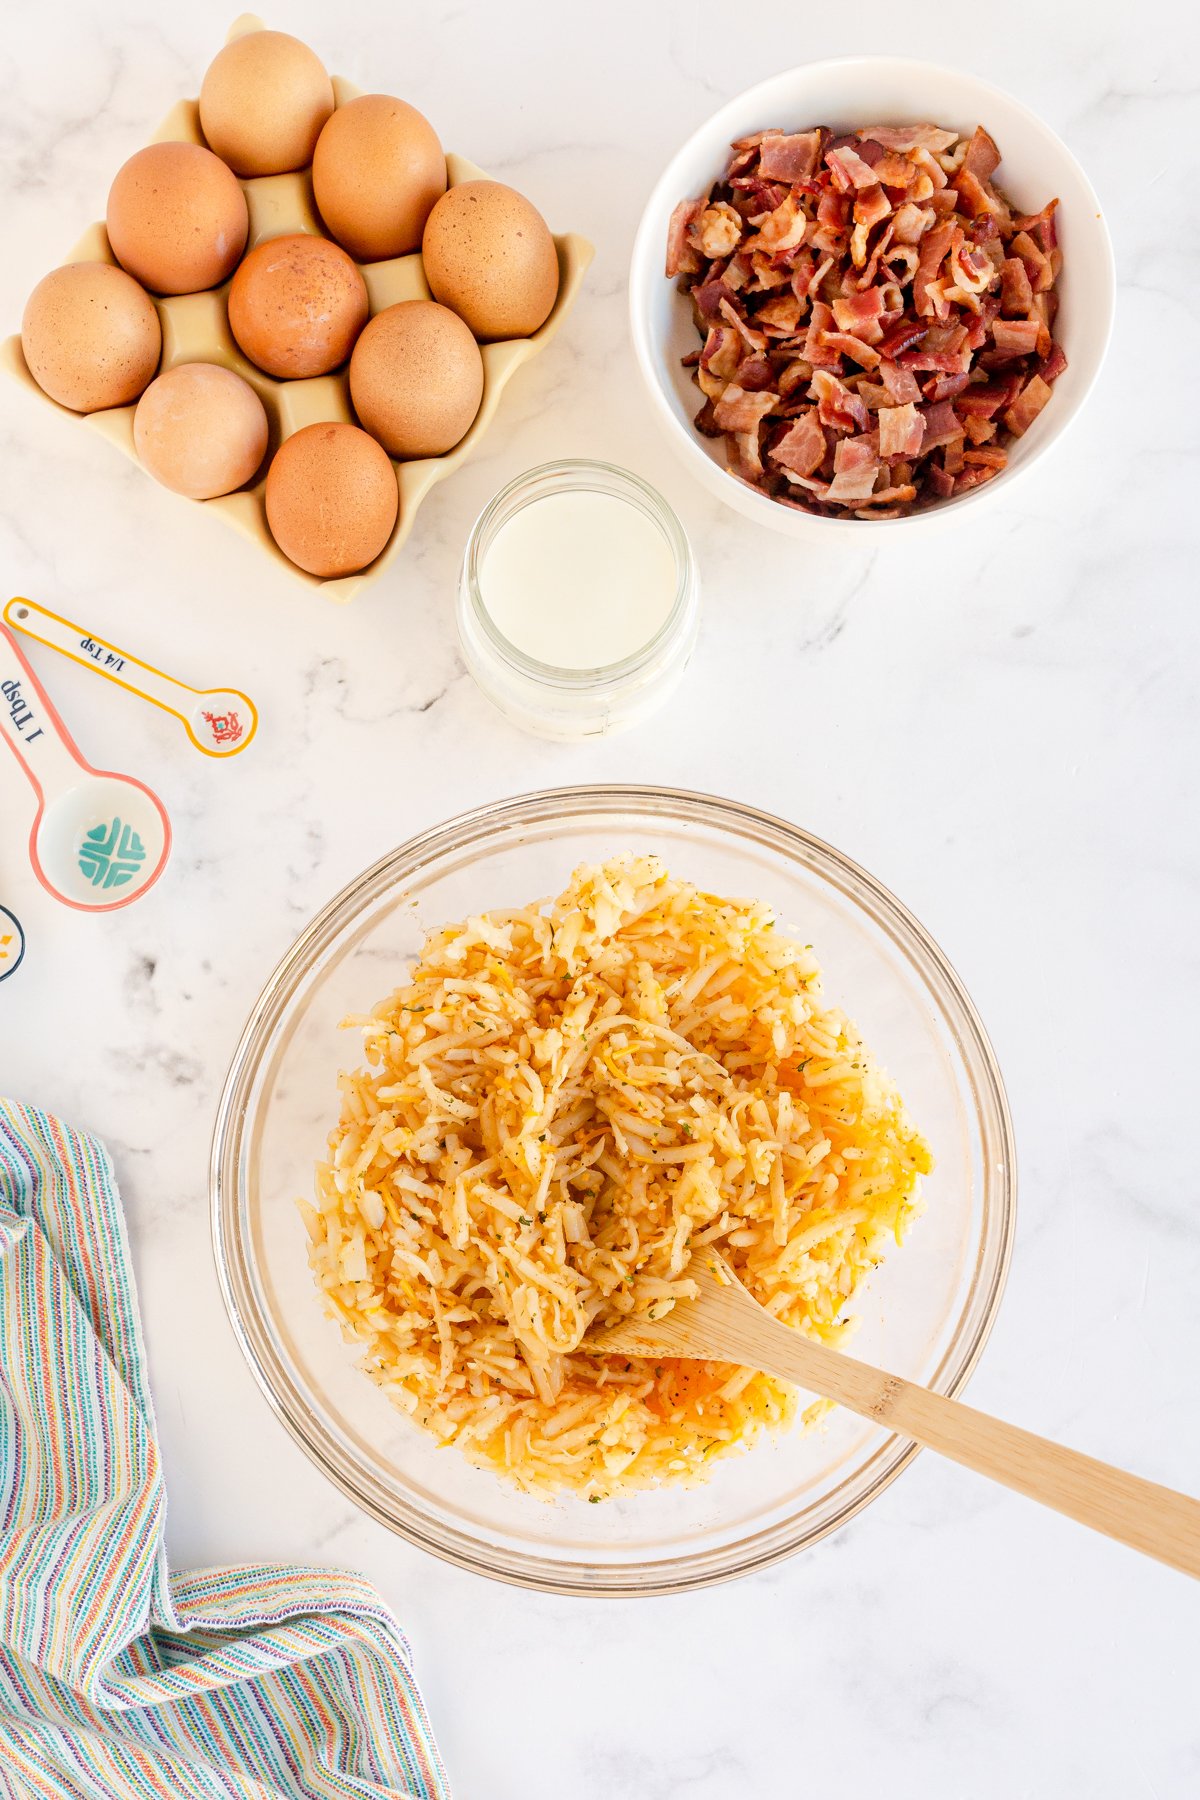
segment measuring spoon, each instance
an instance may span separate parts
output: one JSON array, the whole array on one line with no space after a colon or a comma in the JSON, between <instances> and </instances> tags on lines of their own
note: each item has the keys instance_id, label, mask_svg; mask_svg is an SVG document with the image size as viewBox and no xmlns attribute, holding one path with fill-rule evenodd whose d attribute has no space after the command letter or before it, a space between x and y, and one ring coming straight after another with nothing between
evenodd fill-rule
<instances>
[{"instance_id":1,"label":"measuring spoon","mask_svg":"<svg viewBox=\"0 0 1200 1800\"><path fill-rule=\"evenodd\" d=\"M245 693L231 689L197 690L84 630L78 625L21 596L9 599L2 617L17 630L97 672L180 719L193 745L207 755L225 757L244 751L254 737L258 722L257 709Z\"/></svg>"},{"instance_id":2,"label":"measuring spoon","mask_svg":"<svg viewBox=\"0 0 1200 1800\"><path fill-rule=\"evenodd\" d=\"M83 757L8 628L0 624L0 730L32 784L38 803L28 847L35 875L50 894L64 904L80 910L103 912L125 906L145 893L161 875L170 851L171 827L163 803L145 784L128 775L96 770Z\"/></svg>"}]
</instances>

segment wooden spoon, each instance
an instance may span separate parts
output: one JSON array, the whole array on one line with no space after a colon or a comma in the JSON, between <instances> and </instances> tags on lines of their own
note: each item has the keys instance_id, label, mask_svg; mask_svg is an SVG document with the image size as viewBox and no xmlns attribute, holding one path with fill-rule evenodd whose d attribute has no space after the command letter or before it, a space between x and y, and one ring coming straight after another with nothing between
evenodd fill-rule
<instances>
[{"instance_id":1,"label":"wooden spoon","mask_svg":"<svg viewBox=\"0 0 1200 1800\"><path fill-rule=\"evenodd\" d=\"M693 1358L759 1369L822 1396L1193 1577L1200 1578L1200 1501L1095 1460L834 1350L773 1318L752 1298L720 1256L707 1250L697 1253L685 1274L699 1289L697 1299L681 1301L663 1318L630 1320L588 1342L588 1347L604 1353Z\"/></svg>"}]
</instances>

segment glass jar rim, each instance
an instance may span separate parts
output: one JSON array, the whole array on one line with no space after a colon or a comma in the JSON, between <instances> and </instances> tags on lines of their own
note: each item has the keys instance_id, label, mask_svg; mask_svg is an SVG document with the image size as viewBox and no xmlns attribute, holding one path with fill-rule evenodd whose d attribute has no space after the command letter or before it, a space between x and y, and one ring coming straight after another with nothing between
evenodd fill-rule
<instances>
[{"instance_id":1,"label":"glass jar rim","mask_svg":"<svg viewBox=\"0 0 1200 1800\"><path fill-rule=\"evenodd\" d=\"M567 691L594 689L598 684L618 684L643 672L676 637L686 623L695 586L695 565L690 543L674 509L652 485L628 469L598 459L561 459L534 466L514 478L495 494L473 523L464 553L463 578L473 618L492 648L513 671L546 686ZM671 550L676 567L676 586L671 608L654 635L630 655L615 662L572 669L541 661L518 648L498 627L484 602L480 577L483 555L499 527L518 511L555 491L590 491L610 494L640 508L661 530Z\"/></svg>"}]
</instances>

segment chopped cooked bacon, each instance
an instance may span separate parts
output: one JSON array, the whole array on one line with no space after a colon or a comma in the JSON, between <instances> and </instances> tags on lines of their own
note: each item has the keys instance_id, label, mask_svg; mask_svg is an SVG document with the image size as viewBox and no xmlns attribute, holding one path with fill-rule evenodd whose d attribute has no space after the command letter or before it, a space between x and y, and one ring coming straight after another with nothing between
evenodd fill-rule
<instances>
[{"instance_id":1,"label":"chopped cooked bacon","mask_svg":"<svg viewBox=\"0 0 1200 1800\"><path fill-rule=\"evenodd\" d=\"M802 252L790 263L788 279L793 291L800 300L806 299L813 281L816 267L811 252Z\"/></svg>"},{"instance_id":2,"label":"chopped cooked bacon","mask_svg":"<svg viewBox=\"0 0 1200 1800\"><path fill-rule=\"evenodd\" d=\"M1050 325L1056 306L1056 299L1052 292L1039 292L1034 294L1030 316L1038 321L1040 327L1037 348L1038 357L1044 357L1049 354L1052 344Z\"/></svg>"},{"instance_id":3,"label":"chopped cooked bacon","mask_svg":"<svg viewBox=\"0 0 1200 1800\"><path fill-rule=\"evenodd\" d=\"M952 404L948 401L926 406L923 411L924 433L922 448L927 452L963 436L963 427Z\"/></svg>"},{"instance_id":4,"label":"chopped cooked bacon","mask_svg":"<svg viewBox=\"0 0 1200 1800\"><path fill-rule=\"evenodd\" d=\"M860 396L827 370L815 369L809 394L817 403L818 416L822 424L843 432L866 431L870 428L870 413Z\"/></svg>"},{"instance_id":5,"label":"chopped cooked bacon","mask_svg":"<svg viewBox=\"0 0 1200 1800\"><path fill-rule=\"evenodd\" d=\"M1004 423L1014 436L1022 436L1051 397L1051 387L1035 372L1004 414Z\"/></svg>"},{"instance_id":6,"label":"chopped cooked bacon","mask_svg":"<svg viewBox=\"0 0 1200 1800\"><path fill-rule=\"evenodd\" d=\"M858 503L871 495L879 469L879 460L873 445L864 438L845 438L836 445L834 456L834 478L826 493L827 500L840 504Z\"/></svg>"},{"instance_id":7,"label":"chopped cooked bacon","mask_svg":"<svg viewBox=\"0 0 1200 1800\"><path fill-rule=\"evenodd\" d=\"M760 220L756 237L749 240L751 249L760 249L774 257L785 251L799 247L803 244L810 222L793 194L787 194L777 207Z\"/></svg>"},{"instance_id":8,"label":"chopped cooked bacon","mask_svg":"<svg viewBox=\"0 0 1200 1800\"><path fill-rule=\"evenodd\" d=\"M755 314L756 322L769 336L790 337L798 330L803 305L790 289L784 293L768 300Z\"/></svg>"},{"instance_id":9,"label":"chopped cooked bacon","mask_svg":"<svg viewBox=\"0 0 1200 1800\"><path fill-rule=\"evenodd\" d=\"M852 241L852 260L856 267L861 267L861 272L854 284L859 290L865 290L876 283L881 261L890 250L893 231L893 220L889 218L883 228L876 236L873 246L865 256L866 240L860 240L861 227L856 226ZM885 264L885 279L890 273Z\"/></svg>"},{"instance_id":10,"label":"chopped cooked bacon","mask_svg":"<svg viewBox=\"0 0 1200 1800\"><path fill-rule=\"evenodd\" d=\"M948 322L932 326L920 345L899 355L896 359L901 367L916 371L934 371L954 373L969 371L971 354L967 339L967 328L961 324Z\"/></svg>"},{"instance_id":11,"label":"chopped cooked bacon","mask_svg":"<svg viewBox=\"0 0 1200 1800\"><path fill-rule=\"evenodd\" d=\"M702 392L708 400L715 401L721 397L731 377L717 375L702 364L697 368L694 378Z\"/></svg>"},{"instance_id":12,"label":"chopped cooked bacon","mask_svg":"<svg viewBox=\"0 0 1200 1800\"><path fill-rule=\"evenodd\" d=\"M787 135L780 133L763 134L759 147L759 169L763 177L792 183L812 178L818 166L822 133L818 130Z\"/></svg>"},{"instance_id":13,"label":"chopped cooked bacon","mask_svg":"<svg viewBox=\"0 0 1200 1800\"><path fill-rule=\"evenodd\" d=\"M811 364L802 359L798 358L786 366L778 376L777 385L782 398L786 400L799 388L807 385L811 380L813 372Z\"/></svg>"},{"instance_id":14,"label":"chopped cooked bacon","mask_svg":"<svg viewBox=\"0 0 1200 1800\"><path fill-rule=\"evenodd\" d=\"M888 519L975 488L1007 467L1008 448L1044 407L1067 360L1053 336L1061 264L1054 200L1036 213L1020 213L994 184L1000 150L981 126L966 137L934 125L868 127L856 133L773 128L738 139L723 176L701 197L677 207L670 222L667 267L691 300L701 346L683 359L704 399L694 423L701 434L724 438L730 472L781 503L827 516Z\"/></svg>"},{"instance_id":15,"label":"chopped cooked bacon","mask_svg":"<svg viewBox=\"0 0 1200 1800\"><path fill-rule=\"evenodd\" d=\"M989 219L998 230L1011 229L1011 215L1005 203L991 186L982 182L969 171L963 170L955 177L955 188L962 210L974 221Z\"/></svg>"},{"instance_id":16,"label":"chopped cooked bacon","mask_svg":"<svg viewBox=\"0 0 1200 1800\"><path fill-rule=\"evenodd\" d=\"M903 405L880 409L877 416L879 432L879 455L881 459L916 456L920 453L925 429L925 421L911 401Z\"/></svg>"},{"instance_id":17,"label":"chopped cooked bacon","mask_svg":"<svg viewBox=\"0 0 1200 1800\"><path fill-rule=\"evenodd\" d=\"M980 445L985 443L996 435L997 427L994 420L969 413L963 420L966 439L973 445Z\"/></svg>"},{"instance_id":18,"label":"chopped cooked bacon","mask_svg":"<svg viewBox=\"0 0 1200 1800\"><path fill-rule=\"evenodd\" d=\"M799 476L810 476L819 468L825 457L827 446L816 408L808 406L797 418L786 433L769 452L769 459Z\"/></svg>"},{"instance_id":19,"label":"chopped cooked bacon","mask_svg":"<svg viewBox=\"0 0 1200 1800\"><path fill-rule=\"evenodd\" d=\"M1016 229L1031 234L1036 231L1041 248L1048 256L1057 246L1057 236L1055 214L1060 201L1056 198L1048 202L1038 214L1018 218L1015 222Z\"/></svg>"},{"instance_id":20,"label":"chopped cooked bacon","mask_svg":"<svg viewBox=\"0 0 1200 1800\"><path fill-rule=\"evenodd\" d=\"M764 474L758 428L748 433L725 432L726 460L730 471L754 485Z\"/></svg>"},{"instance_id":21,"label":"chopped cooked bacon","mask_svg":"<svg viewBox=\"0 0 1200 1800\"><path fill-rule=\"evenodd\" d=\"M752 268L752 284L756 289L765 291L790 285L791 281L791 258L781 258L778 262L760 251L754 251L751 258Z\"/></svg>"},{"instance_id":22,"label":"chopped cooked bacon","mask_svg":"<svg viewBox=\"0 0 1200 1800\"><path fill-rule=\"evenodd\" d=\"M1014 383L1001 382L969 385L958 397L956 403L958 412L962 415L971 414L987 418L992 417L997 411L1011 403L1019 388L1020 382L1020 378Z\"/></svg>"},{"instance_id":23,"label":"chopped cooked bacon","mask_svg":"<svg viewBox=\"0 0 1200 1800\"><path fill-rule=\"evenodd\" d=\"M1008 458L1006 449L999 447L988 447L968 450L964 452L964 463L968 466L986 467L996 470L1000 470L1006 467Z\"/></svg>"},{"instance_id":24,"label":"chopped cooked bacon","mask_svg":"<svg viewBox=\"0 0 1200 1800\"><path fill-rule=\"evenodd\" d=\"M695 251L688 242L688 232L692 222L703 208L703 201L682 201L675 208L669 225L665 272L668 279L673 279L680 274L694 274L700 269L700 260Z\"/></svg>"},{"instance_id":25,"label":"chopped cooked bacon","mask_svg":"<svg viewBox=\"0 0 1200 1800\"><path fill-rule=\"evenodd\" d=\"M865 504L873 508L882 505L893 505L898 509L887 516L900 516L899 505L908 503L916 497L917 490L910 482L876 490L868 496Z\"/></svg>"},{"instance_id":26,"label":"chopped cooked bacon","mask_svg":"<svg viewBox=\"0 0 1200 1800\"><path fill-rule=\"evenodd\" d=\"M716 438L725 436L714 419L714 404L711 398L706 398L700 409L696 414L693 421L696 429L702 434L708 437Z\"/></svg>"},{"instance_id":27,"label":"chopped cooked bacon","mask_svg":"<svg viewBox=\"0 0 1200 1800\"><path fill-rule=\"evenodd\" d=\"M690 244L704 256L710 258L727 257L739 246L744 222L734 208L725 202L718 202L701 211L690 225L688 235Z\"/></svg>"},{"instance_id":28,"label":"chopped cooked bacon","mask_svg":"<svg viewBox=\"0 0 1200 1800\"><path fill-rule=\"evenodd\" d=\"M750 433L770 413L777 402L778 396L773 390L753 392L745 391L735 382L731 382L715 404L714 415L716 422L723 431L734 434Z\"/></svg>"},{"instance_id":29,"label":"chopped cooked bacon","mask_svg":"<svg viewBox=\"0 0 1200 1800\"><path fill-rule=\"evenodd\" d=\"M868 370L878 368L881 360L878 351L858 337L851 334L826 329L822 334L822 342L825 348L836 352L840 355L849 357L861 367Z\"/></svg>"},{"instance_id":30,"label":"chopped cooked bacon","mask_svg":"<svg viewBox=\"0 0 1200 1800\"><path fill-rule=\"evenodd\" d=\"M982 182L988 180L999 165L1001 159L999 150L989 133L981 126L977 126L968 144L964 158L959 167L959 173L966 171Z\"/></svg>"},{"instance_id":31,"label":"chopped cooked bacon","mask_svg":"<svg viewBox=\"0 0 1200 1800\"><path fill-rule=\"evenodd\" d=\"M889 217L892 211L891 204L882 187L876 185L860 192L854 204L853 213L856 229L869 230Z\"/></svg>"},{"instance_id":32,"label":"chopped cooked bacon","mask_svg":"<svg viewBox=\"0 0 1200 1800\"><path fill-rule=\"evenodd\" d=\"M879 148L873 140L865 140L861 152L863 159L870 162L878 182L890 188L906 189L913 179L915 166L908 158L887 150L880 154L871 154Z\"/></svg>"},{"instance_id":33,"label":"chopped cooked bacon","mask_svg":"<svg viewBox=\"0 0 1200 1800\"><path fill-rule=\"evenodd\" d=\"M931 209L922 207L906 201L895 213L893 239L898 243L915 245L934 222L936 215Z\"/></svg>"},{"instance_id":34,"label":"chopped cooked bacon","mask_svg":"<svg viewBox=\"0 0 1200 1800\"><path fill-rule=\"evenodd\" d=\"M1068 364L1066 356L1059 344L1053 343L1049 352L1040 367L1037 371L1045 382L1050 383L1066 370Z\"/></svg>"},{"instance_id":35,"label":"chopped cooked bacon","mask_svg":"<svg viewBox=\"0 0 1200 1800\"><path fill-rule=\"evenodd\" d=\"M904 351L921 342L928 334L930 328L928 324L909 319L902 319L886 331L878 346L882 356L886 358L894 358Z\"/></svg>"},{"instance_id":36,"label":"chopped cooked bacon","mask_svg":"<svg viewBox=\"0 0 1200 1800\"><path fill-rule=\"evenodd\" d=\"M935 313L935 305L929 291L931 284L936 278L953 240L955 228L951 220L943 219L921 239L918 267L912 283L913 304L918 315L926 317Z\"/></svg>"},{"instance_id":37,"label":"chopped cooked bacon","mask_svg":"<svg viewBox=\"0 0 1200 1800\"><path fill-rule=\"evenodd\" d=\"M753 355L744 358L739 364L736 370L737 385L748 391L759 392L775 387L776 372L768 356Z\"/></svg>"},{"instance_id":38,"label":"chopped cooked bacon","mask_svg":"<svg viewBox=\"0 0 1200 1800\"><path fill-rule=\"evenodd\" d=\"M843 255L850 214L850 203L847 197L839 194L830 189L823 193L818 204L815 223L810 231L808 240L814 249L826 254L839 256Z\"/></svg>"},{"instance_id":39,"label":"chopped cooked bacon","mask_svg":"<svg viewBox=\"0 0 1200 1800\"><path fill-rule=\"evenodd\" d=\"M910 244L897 245L893 244L882 252L881 265L884 276L898 286L902 288L910 283L919 262L919 254L915 246Z\"/></svg>"},{"instance_id":40,"label":"chopped cooked bacon","mask_svg":"<svg viewBox=\"0 0 1200 1800\"><path fill-rule=\"evenodd\" d=\"M891 360L884 360L880 367L880 378L887 392L891 404L899 406L921 398L921 391L915 375L909 370L901 367Z\"/></svg>"},{"instance_id":41,"label":"chopped cooked bacon","mask_svg":"<svg viewBox=\"0 0 1200 1800\"><path fill-rule=\"evenodd\" d=\"M948 186L948 178L941 165L925 147L917 147L911 153L914 164L918 171L917 179L919 183L922 174L927 178L932 194Z\"/></svg>"},{"instance_id":42,"label":"chopped cooked bacon","mask_svg":"<svg viewBox=\"0 0 1200 1800\"><path fill-rule=\"evenodd\" d=\"M1001 266L1002 288L1002 310L1009 315L1027 315L1032 307L1033 295L1026 267L1019 257L1006 257Z\"/></svg>"},{"instance_id":43,"label":"chopped cooked bacon","mask_svg":"<svg viewBox=\"0 0 1200 1800\"><path fill-rule=\"evenodd\" d=\"M935 152L946 150L955 142L960 134L929 124L906 127L873 126L859 130L856 134L859 139L869 139L888 149L901 152L921 148Z\"/></svg>"},{"instance_id":44,"label":"chopped cooked bacon","mask_svg":"<svg viewBox=\"0 0 1200 1800\"><path fill-rule=\"evenodd\" d=\"M963 391L970 381L970 373L961 371L954 373L942 373L934 375L924 384L923 393L926 401L935 402L954 398Z\"/></svg>"},{"instance_id":45,"label":"chopped cooked bacon","mask_svg":"<svg viewBox=\"0 0 1200 1800\"><path fill-rule=\"evenodd\" d=\"M1049 288L1055 279L1050 259L1025 231L1018 231L1012 240L1011 248L1014 254L1019 257L1025 266L1033 292L1037 294Z\"/></svg>"},{"instance_id":46,"label":"chopped cooked bacon","mask_svg":"<svg viewBox=\"0 0 1200 1800\"><path fill-rule=\"evenodd\" d=\"M721 315L721 301L733 301L734 291L723 278L717 278L692 288L691 293L696 310L705 321L719 319Z\"/></svg>"},{"instance_id":47,"label":"chopped cooked bacon","mask_svg":"<svg viewBox=\"0 0 1200 1800\"><path fill-rule=\"evenodd\" d=\"M881 407L891 405L892 401L887 388L880 383L868 380L864 377L857 380L857 392L871 412L875 412Z\"/></svg>"},{"instance_id":48,"label":"chopped cooked bacon","mask_svg":"<svg viewBox=\"0 0 1200 1800\"><path fill-rule=\"evenodd\" d=\"M761 351L767 349L768 341L765 334L750 326L730 300L722 299L720 303L720 313L740 334L751 348Z\"/></svg>"},{"instance_id":49,"label":"chopped cooked bacon","mask_svg":"<svg viewBox=\"0 0 1200 1800\"><path fill-rule=\"evenodd\" d=\"M960 493L982 484L986 481L995 477L997 470L990 468L972 467L964 470L955 480L954 493Z\"/></svg>"},{"instance_id":50,"label":"chopped cooked bacon","mask_svg":"<svg viewBox=\"0 0 1200 1800\"><path fill-rule=\"evenodd\" d=\"M843 193L852 193L858 189L866 189L876 185L876 177L872 168L856 151L847 146L827 151L824 160L832 175L836 187Z\"/></svg>"},{"instance_id":51,"label":"chopped cooked bacon","mask_svg":"<svg viewBox=\"0 0 1200 1800\"><path fill-rule=\"evenodd\" d=\"M885 311L882 289L876 287L863 291L853 292L835 298L832 303L832 311L838 330L858 336L868 343L877 344L884 335L880 320Z\"/></svg>"},{"instance_id":52,"label":"chopped cooked bacon","mask_svg":"<svg viewBox=\"0 0 1200 1800\"><path fill-rule=\"evenodd\" d=\"M735 374L742 356L742 340L737 332L728 327L714 327L708 332L701 355L701 362L706 371L720 379L731 380Z\"/></svg>"},{"instance_id":53,"label":"chopped cooked bacon","mask_svg":"<svg viewBox=\"0 0 1200 1800\"><path fill-rule=\"evenodd\" d=\"M753 258L740 251L730 259L722 273L721 278L734 293L746 287L751 281L753 273Z\"/></svg>"},{"instance_id":54,"label":"chopped cooked bacon","mask_svg":"<svg viewBox=\"0 0 1200 1800\"><path fill-rule=\"evenodd\" d=\"M996 349L1020 355L1024 355L1036 351L1041 330L1040 322L1035 319L1009 320L998 318L993 322L992 335Z\"/></svg>"},{"instance_id":55,"label":"chopped cooked bacon","mask_svg":"<svg viewBox=\"0 0 1200 1800\"><path fill-rule=\"evenodd\" d=\"M834 260L832 255L826 255L814 269L809 285L809 294L819 293L825 279L833 267Z\"/></svg>"},{"instance_id":56,"label":"chopped cooked bacon","mask_svg":"<svg viewBox=\"0 0 1200 1800\"><path fill-rule=\"evenodd\" d=\"M961 235L957 235L947 260L950 277L958 289L974 297L984 292L994 282L995 270L985 251L967 242Z\"/></svg>"},{"instance_id":57,"label":"chopped cooked bacon","mask_svg":"<svg viewBox=\"0 0 1200 1800\"><path fill-rule=\"evenodd\" d=\"M841 365L839 353L827 345L825 335L833 324L833 314L829 306L819 301L813 301L810 320L801 353L814 368L839 369Z\"/></svg>"},{"instance_id":58,"label":"chopped cooked bacon","mask_svg":"<svg viewBox=\"0 0 1200 1800\"><path fill-rule=\"evenodd\" d=\"M749 217L752 223L756 222L758 216L768 213L778 207L788 195L789 188L781 184L763 181L761 177L755 176L731 182L731 186L743 190L748 205L744 205L739 209Z\"/></svg>"}]
</instances>

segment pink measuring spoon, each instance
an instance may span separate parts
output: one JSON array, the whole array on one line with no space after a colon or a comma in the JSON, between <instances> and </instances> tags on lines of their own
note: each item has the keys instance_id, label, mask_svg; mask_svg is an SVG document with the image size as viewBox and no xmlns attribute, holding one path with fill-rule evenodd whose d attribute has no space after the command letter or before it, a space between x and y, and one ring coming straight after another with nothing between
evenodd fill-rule
<instances>
[{"instance_id":1,"label":"pink measuring spoon","mask_svg":"<svg viewBox=\"0 0 1200 1800\"><path fill-rule=\"evenodd\" d=\"M57 900L79 910L102 912L120 908L141 897L161 875L171 848L171 827L162 801L145 784L127 775L94 769L82 755L10 631L0 623L0 730L33 786L38 804L28 846L33 870L43 887Z\"/></svg>"}]
</instances>

